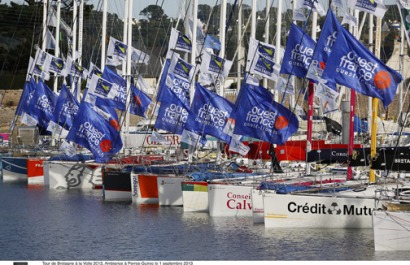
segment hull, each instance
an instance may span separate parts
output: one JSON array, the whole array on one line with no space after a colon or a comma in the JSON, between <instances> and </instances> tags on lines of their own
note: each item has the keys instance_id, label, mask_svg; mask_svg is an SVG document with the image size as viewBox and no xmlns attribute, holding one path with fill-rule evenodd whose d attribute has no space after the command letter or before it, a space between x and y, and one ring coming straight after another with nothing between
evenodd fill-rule
<instances>
[{"instance_id":1,"label":"hull","mask_svg":"<svg viewBox=\"0 0 410 265\"><path fill-rule=\"evenodd\" d=\"M66 161L44 161L43 165L44 171L44 184L50 188L48 189L91 189L100 188L102 185L102 175L101 171L102 167L102 164L94 163L86 163Z\"/></svg>"},{"instance_id":2,"label":"hull","mask_svg":"<svg viewBox=\"0 0 410 265\"><path fill-rule=\"evenodd\" d=\"M340 197L308 196L265 193L264 198L264 220L266 228L372 228L372 210L374 207L374 198Z\"/></svg>"},{"instance_id":3,"label":"hull","mask_svg":"<svg viewBox=\"0 0 410 265\"><path fill-rule=\"evenodd\" d=\"M256 224L260 223L264 223L264 214L263 197L264 191L262 190L256 189L252 189L251 197L252 201L252 211L253 223Z\"/></svg>"},{"instance_id":4,"label":"hull","mask_svg":"<svg viewBox=\"0 0 410 265\"><path fill-rule=\"evenodd\" d=\"M184 212L209 212L208 195L208 182L190 181L183 181L181 184L182 190L183 204L183 208Z\"/></svg>"},{"instance_id":5,"label":"hull","mask_svg":"<svg viewBox=\"0 0 410 265\"><path fill-rule=\"evenodd\" d=\"M372 217L373 224L374 246L376 251L410 251L410 212L406 211L397 212L391 211L378 211L373 211L373 219Z\"/></svg>"},{"instance_id":6,"label":"hull","mask_svg":"<svg viewBox=\"0 0 410 265\"><path fill-rule=\"evenodd\" d=\"M159 204L158 194L157 175L149 174L133 174L131 177L132 181L131 186L132 184L132 199L133 203L142 204Z\"/></svg>"},{"instance_id":7,"label":"hull","mask_svg":"<svg viewBox=\"0 0 410 265\"><path fill-rule=\"evenodd\" d=\"M104 201L132 201L131 190L131 181L130 172L113 171L106 170L103 174L103 197Z\"/></svg>"},{"instance_id":8,"label":"hull","mask_svg":"<svg viewBox=\"0 0 410 265\"><path fill-rule=\"evenodd\" d=\"M29 158L28 160L27 158L27 174L28 184L44 184L44 176L43 163L44 159L33 159Z\"/></svg>"},{"instance_id":9,"label":"hull","mask_svg":"<svg viewBox=\"0 0 410 265\"><path fill-rule=\"evenodd\" d=\"M252 186L227 185L223 184L209 184L208 189L209 212L210 216L216 217L219 216L245 216L252 217L252 203L251 196Z\"/></svg>"},{"instance_id":10,"label":"hull","mask_svg":"<svg viewBox=\"0 0 410 265\"><path fill-rule=\"evenodd\" d=\"M182 206L183 204L182 191L181 184L184 179L183 177L163 176L158 176L157 178L158 196L159 205L162 206Z\"/></svg>"},{"instance_id":11,"label":"hull","mask_svg":"<svg viewBox=\"0 0 410 265\"><path fill-rule=\"evenodd\" d=\"M133 147L138 148L142 146L147 147L160 147L164 145L160 143L153 141L152 137L152 133L141 133L137 132L135 133L131 133L127 134L125 145L129 147ZM180 137L179 135L171 134L161 134L170 144L171 146L176 147L180 145Z\"/></svg>"},{"instance_id":12,"label":"hull","mask_svg":"<svg viewBox=\"0 0 410 265\"><path fill-rule=\"evenodd\" d=\"M27 181L27 157L1 157L2 167L2 177L4 181L17 181L15 180L24 181L22 180Z\"/></svg>"}]
</instances>

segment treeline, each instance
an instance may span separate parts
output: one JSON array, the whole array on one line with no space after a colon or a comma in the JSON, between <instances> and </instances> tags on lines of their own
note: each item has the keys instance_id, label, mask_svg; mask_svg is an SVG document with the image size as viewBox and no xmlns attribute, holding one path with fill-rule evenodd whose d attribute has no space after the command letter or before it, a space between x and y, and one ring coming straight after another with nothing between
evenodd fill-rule
<instances>
[{"instance_id":1,"label":"treeline","mask_svg":"<svg viewBox=\"0 0 410 265\"><path fill-rule=\"evenodd\" d=\"M35 44L40 46L43 15L43 1L33 0L25 0L25 4L19 4L12 2L5 4L0 1L0 74L1 82L0 89L17 89L22 88L30 57L35 55ZM165 55L169 37L170 28L176 26L177 19L167 16L161 6L155 5L149 5L138 13L144 18L139 20L134 19L133 34L133 46L151 54L150 65L139 71L148 77L159 76L160 67L157 58ZM91 61L99 66L101 58L100 50L101 44L102 12L97 10L85 0L82 57L82 64L88 67ZM227 13L229 25L226 30L226 58L232 59L237 48L238 6L227 4ZM218 36L220 19L220 5L212 6L203 4L198 6L198 17L204 24L204 29L207 33ZM123 35L123 23L117 14L109 13L107 20L107 45L109 36L121 40ZM250 27L244 28L251 14L251 7L247 5L242 5L243 19L242 26L244 34L243 47L247 51L250 32ZM256 39L264 41L265 22L266 10L257 11ZM72 26L72 0L62 0L61 17L67 25ZM289 27L292 22L292 10L288 11L282 15L283 19L281 27L281 44L285 44ZM276 29L276 7L270 10L270 22L269 27L270 43L275 43ZM60 51L65 57L69 49L68 34L61 29L60 36ZM397 20L397 14L391 6L385 16L385 20ZM184 31L184 24L181 20L178 25L178 30ZM230 73L234 73L238 70L235 62ZM324 17L320 17L317 24L323 25ZM52 33L56 30L52 27L48 27ZM311 32L309 25L305 31ZM366 22L363 31L368 28ZM237 59L244 60L244 58L236 58Z\"/></svg>"}]
</instances>

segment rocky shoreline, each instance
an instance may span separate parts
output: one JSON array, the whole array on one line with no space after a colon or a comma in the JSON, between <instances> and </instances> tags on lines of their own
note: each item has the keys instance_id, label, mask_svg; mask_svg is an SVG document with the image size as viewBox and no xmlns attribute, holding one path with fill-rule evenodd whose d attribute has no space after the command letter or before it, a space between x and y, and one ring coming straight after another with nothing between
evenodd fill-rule
<instances>
[{"instance_id":1,"label":"rocky shoreline","mask_svg":"<svg viewBox=\"0 0 410 265\"><path fill-rule=\"evenodd\" d=\"M15 115L15 112L19 101L21 96L22 91L21 89L19 90L0 90L0 133L10 133L10 125Z\"/></svg>"}]
</instances>

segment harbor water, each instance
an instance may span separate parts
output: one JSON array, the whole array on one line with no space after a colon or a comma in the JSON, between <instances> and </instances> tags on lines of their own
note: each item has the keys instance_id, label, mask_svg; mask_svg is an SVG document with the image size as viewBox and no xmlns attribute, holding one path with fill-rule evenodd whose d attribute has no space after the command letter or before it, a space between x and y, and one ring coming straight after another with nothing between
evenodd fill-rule
<instances>
[{"instance_id":1,"label":"harbor water","mask_svg":"<svg viewBox=\"0 0 410 265\"><path fill-rule=\"evenodd\" d=\"M318 260L356 260L361 261L384 260L410 260L410 252L374 252L372 229L267 229L262 225L253 225L251 218L219 218L211 217L206 213L184 213L182 207L143 206L130 203L104 203L101 190L88 191L70 190L51 190L42 186L29 186L21 182L0 182L0 260L150 260L182 260L186 261L209 260L231 260L236 261L257 260L261 261Z\"/></svg>"}]
</instances>

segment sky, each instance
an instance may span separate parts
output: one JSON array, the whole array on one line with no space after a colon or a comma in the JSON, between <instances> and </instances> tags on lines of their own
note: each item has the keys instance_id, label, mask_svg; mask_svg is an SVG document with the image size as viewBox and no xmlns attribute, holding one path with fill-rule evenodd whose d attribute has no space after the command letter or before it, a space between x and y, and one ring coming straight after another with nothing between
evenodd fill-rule
<instances>
[{"instance_id":1,"label":"sky","mask_svg":"<svg viewBox=\"0 0 410 265\"><path fill-rule=\"evenodd\" d=\"M166 15L169 17L177 18L179 13L180 8L180 2L184 2L186 0L133 0L133 17L140 19L145 17L139 16L139 13L146 7L150 5L163 5L163 9ZM107 0L108 12L113 13L117 13L120 18L124 18L124 0ZM219 0L198 0L198 4L206 4L212 6L216 4L219 4L223 1ZM94 5L97 10L102 10L102 0L89 0L88 2ZM266 0L256 0L257 6L257 10L263 10L266 5ZM291 8L291 0L282 0L283 5ZM396 0L384 0L384 4L393 4ZM252 0L243 0L243 3L252 6ZM13 0L13 2L21 4L25 2L22 0ZM269 0L274 5L272 6L276 6L278 0ZM227 0L227 2L233 4L235 0ZM2 2L8 3L11 0L3 0ZM318 0L324 3L328 0Z\"/></svg>"},{"instance_id":2,"label":"sky","mask_svg":"<svg viewBox=\"0 0 410 265\"><path fill-rule=\"evenodd\" d=\"M179 13L180 3L183 0L134 0L133 5L133 17L140 18L144 18L139 16L140 11L146 7L150 5L160 5L160 7L163 2L163 9L166 15L169 17L177 18ZM117 13L119 17L124 18L124 0L108 0L107 2L108 12L113 13ZM198 4L206 4L212 6L216 4L220 4L222 0L198 0ZM94 5L97 10L102 10L102 0L90 0L87 2ZM257 10L263 10L266 5L266 0L257 0ZM243 4L252 5L252 0L243 0ZM25 2L22 0L12 0L13 2L21 4ZM283 0L284 6L287 2L289 6L290 0ZM227 0L227 2L233 4L235 0ZM274 2L274 6L276 6L276 0L270 0L270 2ZM1 2L6 3L10 2L10 0L4 0Z\"/></svg>"}]
</instances>

